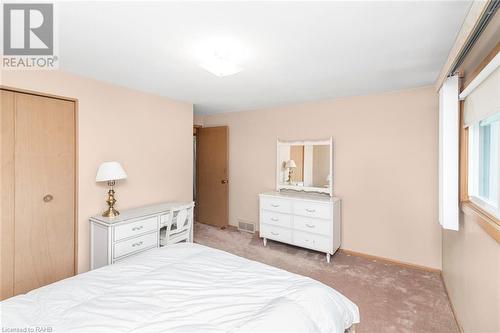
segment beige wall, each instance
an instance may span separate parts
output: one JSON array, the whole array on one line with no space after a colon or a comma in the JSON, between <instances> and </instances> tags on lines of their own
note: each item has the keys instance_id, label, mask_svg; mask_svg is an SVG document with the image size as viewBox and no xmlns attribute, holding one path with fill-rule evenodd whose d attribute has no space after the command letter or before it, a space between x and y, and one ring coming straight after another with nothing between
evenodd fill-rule
<instances>
[{"instance_id":1,"label":"beige wall","mask_svg":"<svg viewBox=\"0 0 500 333\"><path fill-rule=\"evenodd\" d=\"M239 218L258 222L258 193L275 188L276 139L316 139L334 136L334 191L342 200L342 248L441 269L441 232L437 219L438 102L437 95L432 87L416 89L368 96L348 98L269 109L205 116L202 120L205 126L229 125L230 185L230 223L234 225Z\"/></svg>"},{"instance_id":2,"label":"beige wall","mask_svg":"<svg viewBox=\"0 0 500 333\"><path fill-rule=\"evenodd\" d=\"M101 161L114 160L120 161L128 174L128 179L117 184L118 210L168 200L192 200L192 130L193 116L191 104L178 102L164 98L56 71L3 71L1 81L3 85L74 98L78 99L78 129L79 153L78 168L79 175L78 212L78 265L80 273L89 269L89 230L88 217L104 210L106 205L104 201L107 189L105 184L95 184L95 172Z\"/></svg>"},{"instance_id":3,"label":"beige wall","mask_svg":"<svg viewBox=\"0 0 500 333\"><path fill-rule=\"evenodd\" d=\"M200 115L193 115L193 125L198 125L202 126L204 122L204 116Z\"/></svg>"},{"instance_id":4,"label":"beige wall","mask_svg":"<svg viewBox=\"0 0 500 333\"><path fill-rule=\"evenodd\" d=\"M443 231L443 276L448 292L459 322L466 333L471 332L477 333L482 332L500 332L500 291L499 287L500 279L500 245L484 231L472 217L461 214L460 228L458 232L450 231Z\"/></svg>"}]
</instances>

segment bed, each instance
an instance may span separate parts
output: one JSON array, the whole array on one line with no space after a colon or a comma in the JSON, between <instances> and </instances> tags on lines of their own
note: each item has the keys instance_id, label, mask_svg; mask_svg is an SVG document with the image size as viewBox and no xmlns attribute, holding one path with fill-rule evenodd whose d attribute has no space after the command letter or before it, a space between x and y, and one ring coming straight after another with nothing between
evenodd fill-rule
<instances>
[{"instance_id":1,"label":"bed","mask_svg":"<svg viewBox=\"0 0 500 333\"><path fill-rule=\"evenodd\" d=\"M343 332L359 321L359 314L357 306L337 291L315 280L252 261L218 250L192 243L181 243L162 248L157 248L119 263L81 274L9 299L0 303L0 316L2 329L31 329L35 332L98 332L288 332Z\"/></svg>"}]
</instances>

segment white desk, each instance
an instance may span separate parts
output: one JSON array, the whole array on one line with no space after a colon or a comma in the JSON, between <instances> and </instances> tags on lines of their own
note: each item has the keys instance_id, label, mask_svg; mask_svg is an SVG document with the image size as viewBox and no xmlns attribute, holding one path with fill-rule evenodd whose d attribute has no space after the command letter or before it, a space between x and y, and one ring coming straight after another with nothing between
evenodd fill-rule
<instances>
[{"instance_id":1,"label":"white desk","mask_svg":"<svg viewBox=\"0 0 500 333\"><path fill-rule=\"evenodd\" d=\"M91 269L94 269L118 262L123 259L160 246L160 230L166 223L172 219L174 213L179 210L188 209L188 218L193 219L194 202L169 202L158 204L145 206L127 210L123 210L120 215L114 218L109 218L98 215L90 217L91 255ZM192 243L193 235L193 228L191 228L191 233L189 239Z\"/></svg>"}]
</instances>

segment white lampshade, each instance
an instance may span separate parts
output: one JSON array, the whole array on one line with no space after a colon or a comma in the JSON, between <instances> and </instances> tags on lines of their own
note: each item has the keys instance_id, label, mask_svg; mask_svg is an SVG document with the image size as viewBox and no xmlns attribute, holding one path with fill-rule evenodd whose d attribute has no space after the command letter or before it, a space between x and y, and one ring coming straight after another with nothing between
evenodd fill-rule
<instances>
[{"instance_id":1,"label":"white lampshade","mask_svg":"<svg viewBox=\"0 0 500 333\"><path fill-rule=\"evenodd\" d=\"M118 180L127 178L127 175L119 162L113 161L109 162L103 162L99 167L97 171L96 178L96 182Z\"/></svg>"},{"instance_id":2,"label":"white lampshade","mask_svg":"<svg viewBox=\"0 0 500 333\"><path fill-rule=\"evenodd\" d=\"M286 168L296 168L296 164L294 160L288 160L285 165Z\"/></svg>"}]
</instances>

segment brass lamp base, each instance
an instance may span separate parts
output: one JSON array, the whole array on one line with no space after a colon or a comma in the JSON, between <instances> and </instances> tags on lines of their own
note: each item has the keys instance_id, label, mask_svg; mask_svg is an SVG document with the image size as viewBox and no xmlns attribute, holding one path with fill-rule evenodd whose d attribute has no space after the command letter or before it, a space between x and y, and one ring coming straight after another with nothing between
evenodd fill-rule
<instances>
[{"instance_id":1,"label":"brass lamp base","mask_svg":"<svg viewBox=\"0 0 500 333\"><path fill-rule=\"evenodd\" d=\"M103 218L104 217L113 218L119 215L120 214L118 210L117 211L114 207L110 207L109 209L102 213Z\"/></svg>"},{"instance_id":2,"label":"brass lamp base","mask_svg":"<svg viewBox=\"0 0 500 333\"><path fill-rule=\"evenodd\" d=\"M289 168L288 181L289 184L292 184L292 179L294 171L292 168Z\"/></svg>"},{"instance_id":3,"label":"brass lamp base","mask_svg":"<svg viewBox=\"0 0 500 333\"><path fill-rule=\"evenodd\" d=\"M119 215L119 211L114 208L115 202L116 204L116 200L114 197L115 192L113 188L115 184L115 181L108 181L108 185L110 186L110 190L108 192L108 198L106 201L109 207L106 211L102 213L103 218L104 217L113 218Z\"/></svg>"}]
</instances>

